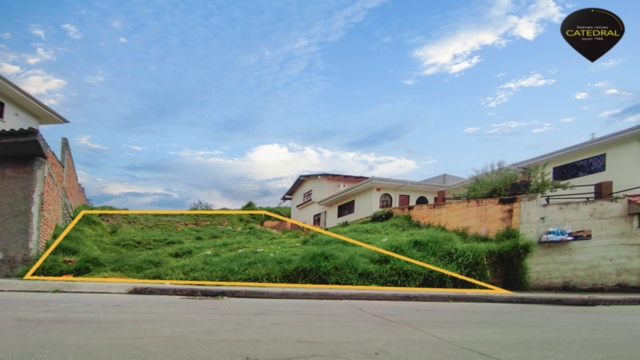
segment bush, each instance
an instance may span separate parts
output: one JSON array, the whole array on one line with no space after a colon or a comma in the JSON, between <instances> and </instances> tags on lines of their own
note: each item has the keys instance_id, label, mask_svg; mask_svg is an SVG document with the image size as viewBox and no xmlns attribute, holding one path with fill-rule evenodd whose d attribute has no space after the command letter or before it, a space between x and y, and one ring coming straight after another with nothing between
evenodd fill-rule
<instances>
[{"instance_id":1,"label":"bush","mask_svg":"<svg viewBox=\"0 0 640 360\"><path fill-rule=\"evenodd\" d=\"M476 173L470 182L465 186L464 197L481 198L489 198L504 197L508 195L508 189L511 184L516 182L519 176L519 172L513 168L507 167L504 161L500 161L497 163L493 163L486 165L481 169L475 169Z\"/></svg>"},{"instance_id":2,"label":"bush","mask_svg":"<svg viewBox=\"0 0 640 360\"><path fill-rule=\"evenodd\" d=\"M391 210L379 210L374 213L371 218L371 222L383 222L388 220L392 218L394 214Z\"/></svg>"}]
</instances>

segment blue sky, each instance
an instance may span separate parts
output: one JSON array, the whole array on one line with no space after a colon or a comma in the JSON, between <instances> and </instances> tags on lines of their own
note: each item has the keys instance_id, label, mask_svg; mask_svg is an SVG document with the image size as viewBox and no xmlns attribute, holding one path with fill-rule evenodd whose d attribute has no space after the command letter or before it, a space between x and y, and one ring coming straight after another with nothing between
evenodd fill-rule
<instances>
[{"instance_id":1,"label":"blue sky","mask_svg":"<svg viewBox=\"0 0 640 360\"><path fill-rule=\"evenodd\" d=\"M3 3L0 31L0 73L54 108L72 123L41 128L47 142L58 153L61 136L69 139L81 182L94 204L134 209L185 209L198 198L220 207L238 207L250 200L264 206L275 205L298 174L324 172L420 180L443 173L466 176L491 161L516 162L635 125L640 121L638 23L640 4L635 1L519 0L467 1L204 1L24 1ZM593 64L568 46L559 31L561 21L572 11L595 6L615 12L625 22L626 32L619 44Z\"/></svg>"}]
</instances>

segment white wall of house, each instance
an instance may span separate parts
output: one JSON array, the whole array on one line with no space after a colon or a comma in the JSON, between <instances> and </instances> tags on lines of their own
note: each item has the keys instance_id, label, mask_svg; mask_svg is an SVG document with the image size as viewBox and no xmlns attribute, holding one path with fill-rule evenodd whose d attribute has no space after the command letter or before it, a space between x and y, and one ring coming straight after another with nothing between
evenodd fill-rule
<instances>
[{"instance_id":1,"label":"white wall of house","mask_svg":"<svg viewBox=\"0 0 640 360\"><path fill-rule=\"evenodd\" d=\"M325 197L327 189L327 180L323 178L306 179L294 193L291 201L292 219L309 224L313 224L313 215L323 211L321 207L317 205L316 201ZM303 196L307 191L312 190L312 201L301 206L297 206L303 203Z\"/></svg>"},{"instance_id":2,"label":"white wall of house","mask_svg":"<svg viewBox=\"0 0 640 360\"><path fill-rule=\"evenodd\" d=\"M419 196L423 196L427 197L429 204L433 203L433 199L438 193L432 190L404 190L398 186L395 187L390 187L372 188L366 189L346 199L326 207L327 214L326 227L332 227L345 221L353 221L365 218L370 216L375 212L380 210L380 198L383 194L387 193L393 197L393 207L399 206L399 195L410 195L410 205L415 205L416 201ZM342 217L338 217L338 207L351 201L355 199L354 213Z\"/></svg>"},{"instance_id":3,"label":"white wall of house","mask_svg":"<svg viewBox=\"0 0 640 360\"><path fill-rule=\"evenodd\" d=\"M586 185L593 184L605 181L613 181L613 192L617 191L640 186L640 137L628 137L619 140L590 147L587 149L581 149L546 161L547 165L546 169L552 177L554 167L570 163L602 154L606 154L606 171L568 180L571 185ZM570 189L549 194L566 194L573 193L592 192L594 188L588 187L581 187L583 188ZM636 193L640 192L638 189L629 193Z\"/></svg>"},{"instance_id":4,"label":"white wall of house","mask_svg":"<svg viewBox=\"0 0 640 360\"><path fill-rule=\"evenodd\" d=\"M536 200L526 201L521 202L520 231L529 238L536 241L551 227L564 227L569 224L573 230L592 230L592 239L562 243L536 244L537 248L528 262L532 288L558 288L564 285L572 285L580 288L626 286L640 287L640 231L638 215L628 215L629 204L626 199L587 201L541 205Z\"/></svg>"},{"instance_id":5,"label":"white wall of house","mask_svg":"<svg viewBox=\"0 0 640 360\"><path fill-rule=\"evenodd\" d=\"M4 113L4 117L0 121L0 130L22 129L26 129L30 127L38 129L39 125L37 118L23 108L18 105L1 94L0 95L0 101L5 104Z\"/></svg>"},{"instance_id":6,"label":"white wall of house","mask_svg":"<svg viewBox=\"0 0 640 360\"><path fill-rule=\"evenodd\" d=\"M410 197L409 205L416 205L417 198L421 196L425 196L428 200L428 204L434 204L434 199L437 195L437 191L429 189L427 190L413 190L415 189L408 190L400 185L392 187L384 187L377 191L378 188L372 189L374 190L374 194L372 198L374 211L380 210L379 205L381 195L387 193L391 195L393 199L393 207L399 207L399 199L400 195L409 195Z\"/></svg>"}]
</instances>

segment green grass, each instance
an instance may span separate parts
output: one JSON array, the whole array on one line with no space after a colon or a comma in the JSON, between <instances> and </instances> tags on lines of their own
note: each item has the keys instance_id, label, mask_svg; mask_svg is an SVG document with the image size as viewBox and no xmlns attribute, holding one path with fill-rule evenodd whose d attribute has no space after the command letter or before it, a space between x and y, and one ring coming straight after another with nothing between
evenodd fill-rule
<instances>
[{"instance_id":1,"label":"green grass","mask_svg":"<svg viewBox=\"0 0 640 360\"><path fill-rule=\"evenodd\" d=\"M47 276L102 277L144 279L347 285L372 285L383 286L479 288L474 284L318 233L298 230L277 232L259 227L264 217L259 215L105 215L86 214L33 275ZM532 249L532 243L520 239L518 232L507 231L494 238L467 235L463 232L452 232L436 227L419 226L404 215L382 222L363 221L329 229L348 237L489 283L496 271L501 268L505 270L504 287L519 290L527 288L525 259ZM61 232L62 228L57 228L54 240Z\"/></svg>"}]
</instances>

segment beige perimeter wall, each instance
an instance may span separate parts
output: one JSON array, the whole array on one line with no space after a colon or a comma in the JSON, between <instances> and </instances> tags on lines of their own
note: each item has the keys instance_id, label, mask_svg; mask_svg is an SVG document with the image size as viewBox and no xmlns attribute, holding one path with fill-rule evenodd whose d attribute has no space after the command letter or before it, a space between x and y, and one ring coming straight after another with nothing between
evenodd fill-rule
<instances>
[{"instance_id":1,"label":"beige perimeter wall","mask_svg":"<svg viewBox=\"0 0 640 360\"><path fill-rule=\"evenodd\" d=\"M508 203L501 202L500 199L482 199L453 202L442 204L419 205L403 208L397 208L393 209L394 213L399 214L404 214L409 213L414 221L418 221L424 224L439 225L451 230L465 228L471 233L491 236L497 232L509 227L518 229L520 214L520 201L518 197L514 202Z\"/></svg>"}]
</instances>

